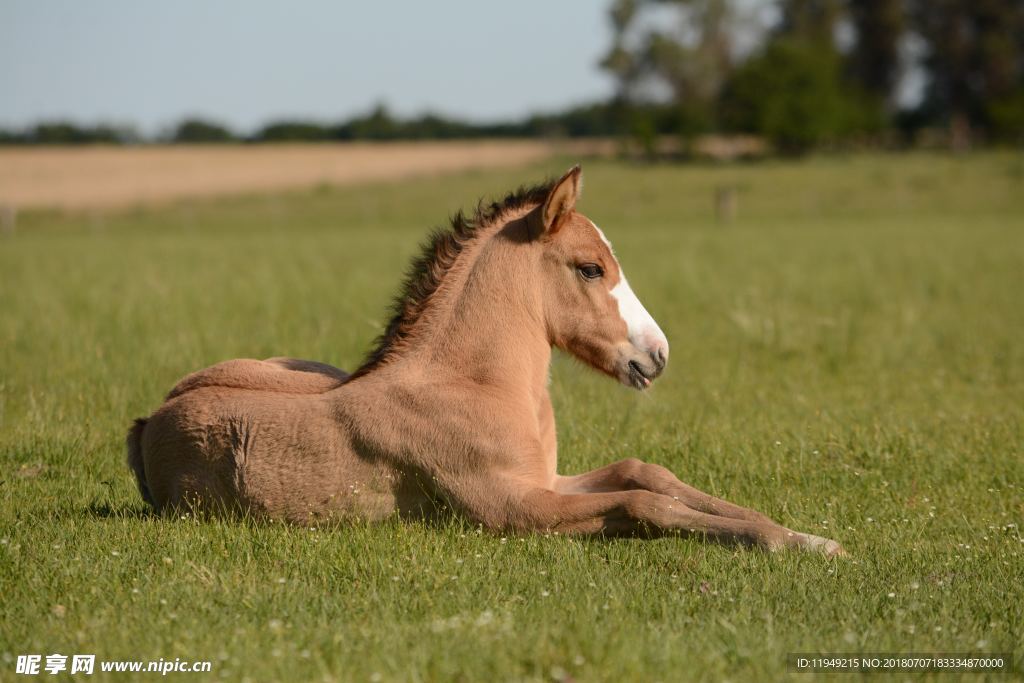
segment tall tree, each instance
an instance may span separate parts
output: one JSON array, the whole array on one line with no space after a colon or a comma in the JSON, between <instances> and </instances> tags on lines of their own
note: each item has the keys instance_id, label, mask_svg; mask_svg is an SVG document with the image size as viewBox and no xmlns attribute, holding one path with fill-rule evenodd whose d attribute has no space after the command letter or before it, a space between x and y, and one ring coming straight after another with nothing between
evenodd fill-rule
<instances>
[{"instance_id":1,"label":"tall tree","mask_svg":"<svg viewBox=\"0 0 1024 683\"><path fill-rule=\"evenodd\" d=\"M624 110L632 112L630 129L641 137L651 137L656 126L650 119L651 106L656 105L662 122L686 137L713 127L717 98L733 67L732 39L735 32L734 0L614 0L610 15L614 30L613 45L600 65L616 78L616 102Z\"/></svg>"},{"instance_id":2,"label":"tall tree","mask_svg":"<svg viewBox=\"0 0 1024 683\"><path fill-rule=\"evenodd\" d=\"M863 92L884 103L891 109L894 104L894 94L900 70L900 42L906 29L906 19L905 4L903 0L849 0L849 12L856 34L849 65L851 77Z\"/></svg>"},{"instance_id":3,"label":"tall tree","mask_svg":"<svg viewBox=\"0 0 1024 683\"><path fill-rule=\"evenodd\" d=\"M1024 27L1024 1L1016 0L915 0L914 5L914 22L929 48L925 63L929 78L926 100L926 106L936 117L949 123L954 147L965 147L970 144L973 128L989 126L993 105L1012 97L1021 89L1024 75L1024 41L1020 38Z\"/></svg>"},{"instance_id":4,"label":"tall tree","mask_svg":"<svg viewBox=\"0 0 1024 683\"><path fill-rule=\"evenodd\" d=\"M833 45L838 25L844 14L844 3L840 0L781 0L781 22L777 32L792 39Z\"/></svg>"}]
</instances>

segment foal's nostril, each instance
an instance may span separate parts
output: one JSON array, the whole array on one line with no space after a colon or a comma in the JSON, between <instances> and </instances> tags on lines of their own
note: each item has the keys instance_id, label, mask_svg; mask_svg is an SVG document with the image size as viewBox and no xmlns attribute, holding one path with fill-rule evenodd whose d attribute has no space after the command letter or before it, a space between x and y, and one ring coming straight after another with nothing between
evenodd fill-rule
<instances>
[{"instance_id":1,"label":"foal's nostril","mask_svg":"<svg viewBox=\"0 0 1024 683\"><path fill-rule=\"evenodd\" d=\"M656 349L651 351L650 355L659 375L664 369L667 362L667 358L664 350L661 346Z\"/></svg>"}]
</instances>

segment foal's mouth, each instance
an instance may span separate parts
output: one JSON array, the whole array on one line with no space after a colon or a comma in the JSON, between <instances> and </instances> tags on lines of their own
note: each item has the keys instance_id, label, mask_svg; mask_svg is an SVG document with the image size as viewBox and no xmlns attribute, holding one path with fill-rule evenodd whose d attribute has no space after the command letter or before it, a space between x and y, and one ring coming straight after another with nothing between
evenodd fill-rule
<instances>
[{"instance_id":1,"label":"foal's mouth","mask_svg":"<svg viewBox=\"0 0 1024 683\"><path fill-rule=\"evenodd\" d=\"M641 364L634 360L628 361L628 377L633 387L641 391L647 389L651 384L653 380L658 375L657 371L646 371Z\"/></svg>"}]
</instances>

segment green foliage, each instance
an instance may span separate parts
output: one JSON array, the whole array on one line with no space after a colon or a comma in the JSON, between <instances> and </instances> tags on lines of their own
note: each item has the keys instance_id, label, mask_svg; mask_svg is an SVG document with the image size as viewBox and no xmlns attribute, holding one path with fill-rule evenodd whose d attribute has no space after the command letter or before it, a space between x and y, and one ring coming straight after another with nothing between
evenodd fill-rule
<instances>
[{"instance_id":1,"label":"green foliage","mask_svg":"<svg viewBox=\"0 0 1024 683\"><path fill-rule=\"evenodd\" d=\"M634 393L556 353L552 376L562 470L573 473L632 455L661 462L698 487L767 512L789 526L834 536L852 553L847 561L737 550L674 537L656 541L493 536L456 521L433 527L395 523L312 530L269 524L149 518L124 463L124 436L131 419L154 409L177 377L221 359L286 354L353 367L386 320L386 306L418 241L454 207L563 169L570 163L270 196L185 202L159 210L73 215L28 212L0 243L0 676L11 680L17 653L95 653L99 658L213 660L213 677L230 681L785 680L787 651L1018 652L1024 635L1024 458L1024 308L1020 304L1024 238L1022 163L1014 154L813 157L740 166L588 164L581 208L607 232L637 293L673 343L667 374L645 395ZM738 188L739 215L727 228L714 221L711 196L722 184Z\"/></svg>"},{"instance_id":2,"label":"green foliage","mask_svg":"<svg viewBox=\"0 0 1024 683\"><path fill-rule=\"evenodd\" d=\"M828 45L781 40L771 42L762 53L748 60L737 70L723 94L722 109L726 125L731 129L763 135L774 141L783 150L804 151L819 144L836 138L848 129L850 101L842 88L838 58Z\"/></svg>"},{"instance_id":3,"label":"green foliage","mask_svg":"<svg viewBox=\"0 0 1024 683\"><path fill-rule=\"evenodd\" d=\"M992 133L995 139L1008 142L1019 143L1024 142L1024 85L1017 91L989 102L987 108L987 117L991 123Z\"/></svg>"},{"instance_id":4,"label":"green foliage","mask_svg":"<svg viewBox=\"0 0 1024 683\"><path fill-rule=\"evenodd\" d=\"M911 3L915 28L929 49L924 64L930 76L923 109L933 121L961 128L959 135L969 136L971 129L992 129L997 136L1006 137L1019 120L1014 102L1016 95L1024 85L1024 3L969 0L943 0L939 2L916 0Z\"/></svg>"},{"instance_id":5,"label":"green foliage","mask_svg":"<svg viewBox=\"0 0 1024 683\"><path fill-rule=\"evenodd\" d=\"M226 127L217 123L198 119L186 119L177 126L171 136L171 141L177 143L203 144L210 143L224 143L236 140L235 135Z\"/></svg>"},{"instance_id":6,"label":"green foliage","mask_svg":"<svg viewBox=\"0 0 1024 683\"><path fill-rule=\"evenodd\" d=\"M20 145L27 144L50 145L117 144L137 142L140 136L129 126L118 126L103 124L92 126L84 126L65 121L50 121L39 123L24 131L0 130L0 144Z\"/></svg>"},{"instance_id":7,"label":"green foliage","mask_svg":"<svg viewBox=\"0 0 1024 683\"><path fill-rule=\"evenodd\" d=\"M324 141L332 139L332 132L329 126L307 121L278 121L265 126L256 133L255 140L266 142Z\"/></svg>"}]
</instances>

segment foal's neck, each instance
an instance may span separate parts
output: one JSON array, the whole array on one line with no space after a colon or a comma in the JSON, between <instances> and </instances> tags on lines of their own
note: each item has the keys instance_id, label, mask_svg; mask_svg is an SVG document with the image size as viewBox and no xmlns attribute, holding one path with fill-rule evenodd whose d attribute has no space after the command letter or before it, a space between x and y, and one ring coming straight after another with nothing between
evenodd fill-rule
<instances>
[{"instance_id":1,"label":"foal's neck","mask_svg":"<svg viewBox=\"0 0 1024 683\"><path fill-rule=\"evenodd\" d=\"M502 222L468 246L439 289L420 323L422 327L416 337L407 361L420 364L432 376L468 381L515 400L541 401L546 394L551 349L544 322L536 273L538 249L528 238L527 218Z\"/></svg>"}]
</instances>

